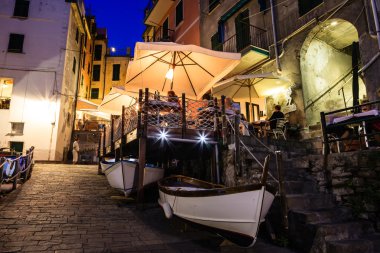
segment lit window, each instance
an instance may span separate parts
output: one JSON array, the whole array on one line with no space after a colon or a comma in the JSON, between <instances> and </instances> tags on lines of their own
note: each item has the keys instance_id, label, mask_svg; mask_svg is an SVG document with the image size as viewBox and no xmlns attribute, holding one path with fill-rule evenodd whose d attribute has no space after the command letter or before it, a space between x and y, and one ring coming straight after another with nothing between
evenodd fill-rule
<instances>
[{"instance_id":1,"label":"lit window","mask_svg":"<svg viewBox=\"0 0 380 253\"><path fill-rule=\"evenodd\" d=\"M6 110L10 109L11 95L12 95L13 81L8 79L3 79L5 80L0 80L0 109L5 110Z\"/></svg>"},{"instance_id":2,"label":"lit window","mask_svg":"<svg viewBox=\"0 0 380 253\"><path fill-rule=\"evenodd\" d=\"M22 135L23 133L24 127L24 123L22 122L11 122L11 134L16 135Z\"/></svg>"}]
</instances>

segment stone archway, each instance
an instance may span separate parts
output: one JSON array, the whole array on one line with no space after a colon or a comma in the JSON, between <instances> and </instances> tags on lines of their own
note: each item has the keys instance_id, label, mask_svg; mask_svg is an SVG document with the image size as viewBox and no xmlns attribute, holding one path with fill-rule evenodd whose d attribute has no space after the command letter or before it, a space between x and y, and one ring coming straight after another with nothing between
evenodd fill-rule
<instances>
[{"instance_id":1,"label":"stone archway","mask_svg":"<svg viewBox=\"0 0 380 253\"><path fill-rule=\"evenodd\" d=\"M303 44L300 54L300 66L302 78L302 86L305 108L306 122L308 126L320 123L320 111L330 111L346 107L352 106L352 43L359 41L357 29L349 22L341 19L331 19L315 27L308 35ZM359 79L359 98L362 98L366 93L363 81Z\"/></svg>"}]
</instances>

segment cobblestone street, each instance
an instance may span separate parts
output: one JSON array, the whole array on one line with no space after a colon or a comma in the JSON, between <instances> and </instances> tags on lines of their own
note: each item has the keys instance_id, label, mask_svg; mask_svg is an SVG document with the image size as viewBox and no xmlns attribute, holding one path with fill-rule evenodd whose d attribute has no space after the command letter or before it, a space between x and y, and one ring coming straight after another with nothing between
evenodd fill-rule
<instances>
[{"instance_id":1,"label":"cobblestone street","mask_svg":"<svg viewBox=\"0 0 380 253\"><path fill-rule=\"evenodd\" d=\"M223 240L215 235L195 229L176 219L167 220L158 205L153 201L142 208L136 208L136 204L115 200L112 196L121 195L109 187L105 176L97 175L97 166L52 164L36 164L31 179L15 191L0 199L0 252L146 252L224 252L289 253L288 249L278 248L259 240L252 249L244 249L234 246L219 246Z\"/></svg>"}]
</instances>

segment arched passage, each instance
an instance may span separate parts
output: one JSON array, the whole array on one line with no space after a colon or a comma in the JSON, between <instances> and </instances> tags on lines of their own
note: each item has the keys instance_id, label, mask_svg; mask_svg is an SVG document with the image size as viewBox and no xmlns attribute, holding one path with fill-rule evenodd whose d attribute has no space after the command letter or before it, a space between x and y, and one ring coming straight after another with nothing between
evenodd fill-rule
<instances>
[{"instance_id":1,"label":"arched passage","mask_svg":"<svg viewBox=\"0 0 380 253\"><path fill-rule=\"evenodd\" d=\"M314 28L309 34L303 44L301 51L301 58L300 63L302 78L302 85L305 108L305 112L307 125L316 125L320 120L320 111L330 111L346 107L352 106L352 43L359 41L357 29L350 23L341 19L332 19ZM365 93L365 87L363 81L359 77L359 98L362 98Z\"/></svg>"}]
</instances>

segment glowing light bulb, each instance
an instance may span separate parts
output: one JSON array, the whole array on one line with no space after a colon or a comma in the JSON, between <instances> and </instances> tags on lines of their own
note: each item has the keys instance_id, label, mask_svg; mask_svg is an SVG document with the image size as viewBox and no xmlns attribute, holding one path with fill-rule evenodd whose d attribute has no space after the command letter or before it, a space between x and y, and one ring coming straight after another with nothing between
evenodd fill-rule
<instances>
[{"instance_id":1,"label":"glowing light bulb","mask_svg":"<svg viewBox=\"0 0 380 253\"><path fill-rule=\"evenodd\" d=\"M172 66L170 66L170 67L166 74L165 78L168 79L172 80L174 75L174 70Z\"/></svg>"}]
</instances>

